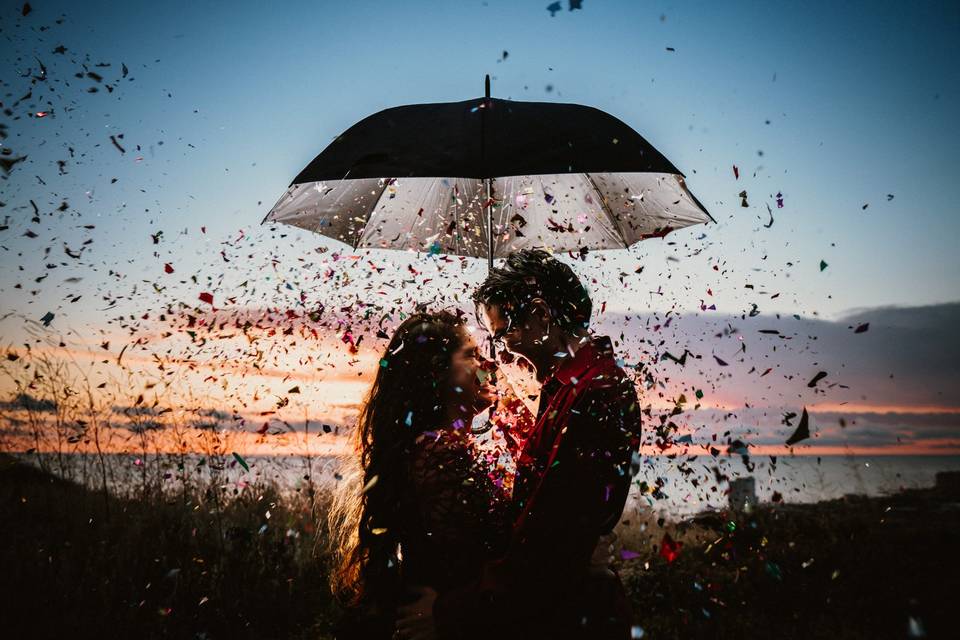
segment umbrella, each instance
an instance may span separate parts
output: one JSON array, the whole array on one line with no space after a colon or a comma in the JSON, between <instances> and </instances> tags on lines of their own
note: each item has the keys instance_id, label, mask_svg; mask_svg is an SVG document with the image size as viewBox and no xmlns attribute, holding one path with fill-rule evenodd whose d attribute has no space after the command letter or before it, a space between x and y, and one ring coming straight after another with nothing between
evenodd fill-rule
<instances>
[{"instance_id":1,"label":"umbrella","mask_svg":"<svg viewBox=\"0 0 960 640\"><path fill-rule=\"evenodd\" d=\"M490 98L490 76L486 77L485 97L461 102L407 105L387 109L367 117L343 132L299 174L263 220L301 227L344 242L354 248L383 248L488 258L488 265L516 250L535 247L567 252L629 247L645 238L662 237L670 231L714 219L686 187L684 175L645 139L620 120L595 108L573 104L526 102Z\"/></svg>"}]
</instances>

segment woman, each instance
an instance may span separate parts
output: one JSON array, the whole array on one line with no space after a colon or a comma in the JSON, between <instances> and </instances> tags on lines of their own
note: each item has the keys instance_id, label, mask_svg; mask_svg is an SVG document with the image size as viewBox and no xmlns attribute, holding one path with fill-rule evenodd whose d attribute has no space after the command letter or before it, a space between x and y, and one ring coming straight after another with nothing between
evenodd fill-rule
<instances>
[{"instance_id":1,"label":"woman","mask_svg":"<svg viewBox=\"0 0 960 640\"><path fill-rule=\"evenodd\" d=\"M361 474L349 499L340 499L332 511L336 524L337 562L331 578L334 592L349 611L336 637L392 637L395 607L408 597L404 590L408 585L426 585L441 593L478 577L484 560L499 555L506 540L506 500L479 461L469 436L472 419L495 400L492 381L493 363L484 358L459 317L448 312L416 313L398 327L383 356L371 390L359 416L355 439Z\"/></svg>"}]
</instances>

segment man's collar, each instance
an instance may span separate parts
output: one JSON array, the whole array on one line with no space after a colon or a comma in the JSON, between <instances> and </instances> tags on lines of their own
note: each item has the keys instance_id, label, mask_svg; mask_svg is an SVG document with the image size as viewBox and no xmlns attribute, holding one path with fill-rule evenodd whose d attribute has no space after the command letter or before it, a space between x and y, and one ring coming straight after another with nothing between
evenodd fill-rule
<instances>
[{"instance_id":1,"label":"man's collar","mask_svg":"<svg viewBox=\"0 0 960 640\"><path fill-rule=\"evenodd\" d=\"M544 383L544 387L555 381L563 386L579 380L596 361L603 358L613 356L613 350L610 338L606 336L594 336L581 345L574 355L563 360L554 372Z\"/></svg>"}]
</instances>

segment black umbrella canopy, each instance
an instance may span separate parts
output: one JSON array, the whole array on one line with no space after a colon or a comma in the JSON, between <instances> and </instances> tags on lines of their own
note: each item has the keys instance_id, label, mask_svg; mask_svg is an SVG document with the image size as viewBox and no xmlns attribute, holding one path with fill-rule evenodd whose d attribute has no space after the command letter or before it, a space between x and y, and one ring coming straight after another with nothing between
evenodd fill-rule
<instances>
[{"instance_id":1,"label":"black umbrella canopy","mask_svg":"<svg viewBox=\"0 0 960 640\"><path fill-rule=\"evenodd\" d=\"M488 258L488 262L523 248L537 247L557 251L626 248L645 238L660 237L673 230L713 219L686 186L683 174L642 136L618 119L593 107L571 104L514 101L489 98L489 76L486 97L460 102L407 105L384 110L363 119L334 140L295 179L263 220L301 227L338 240L356 248L383 248Z\"/></svg>"},{"instance_id":2,"label":"black umbrella canopy","mask_svg":"<svg viewBox=\"0 0 960 640\"><path fill-rule=\"evenodd\" d=\"M384 110L363 119L339 136L294 179L292 184L345 179L396 177L457 177L478 179L512 176L575 173L615 173L644 172L683 175L673 164L639 134L620 120L596 108L575 104L523 102L489 98L478 98L460 102L405 105Z\"/></svg>"}]
</instances>

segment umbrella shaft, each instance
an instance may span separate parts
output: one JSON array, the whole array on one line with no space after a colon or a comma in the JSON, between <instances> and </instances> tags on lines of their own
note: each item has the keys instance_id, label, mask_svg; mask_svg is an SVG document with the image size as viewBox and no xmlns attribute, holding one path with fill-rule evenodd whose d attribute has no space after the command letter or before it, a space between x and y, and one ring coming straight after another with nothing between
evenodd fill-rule
<instances>
[{"instance_id":1,"label":"umbrella shaft","mask_svg":"<svg viewBox=\"0 0 960 640\"><path fill-rule=\"evenodd\" d=\"M492 179L488 178L486 181L486 191L488 238L488 275L492 271L493 267L494 244L493 237L493 206L491 201L492 193ZM495 360L496 356L496 347L494 341L490 340L490 357ZM491 419L493 414L493 408L491 408Z\"/></svg>"},{"instance_id":2,"label":"umbrella shaft","mask_svg":"<svg viewBox=\"0 0 960 640\"><path fill-rule=\"evenodd\" d=\"M486 183L487 220L488 232L488 273L493 267L494 244L493 237L493 208L491 200L492 192L492 179L487 178Z\"/></svg>"}]
</instances>

